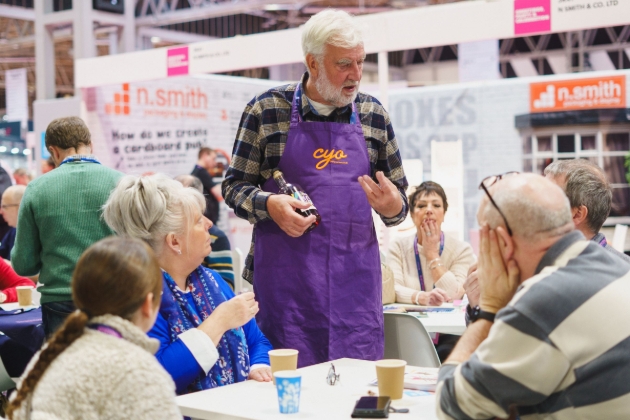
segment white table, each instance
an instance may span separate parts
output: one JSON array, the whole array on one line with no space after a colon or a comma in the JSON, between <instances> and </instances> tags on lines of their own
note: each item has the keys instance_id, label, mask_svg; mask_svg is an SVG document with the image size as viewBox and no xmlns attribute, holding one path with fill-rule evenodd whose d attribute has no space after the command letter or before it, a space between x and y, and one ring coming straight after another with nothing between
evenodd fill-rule
<instances>
[{"instance_id":1,"label":"white table","mask_svg":"<svg viewBox=\"0 0 630 420\"><path fill-rule=\"evenodd\" d=\"M279 413L276 388L273 384L250 381L177 397L177 403L183 415L197 419L230 420L244 419L267 420L275 419L279 420L302 419L348 420L358 399L362 396L366 396L369 389L378 392L377 388L368 385L376 376L374 362L351 359L340 359L333 362L341 380L336 386L331 386L326 383L326 377L331 363L325 363L300 369L302 373L302 387L299 413L288 415ZM403 399L394 402L392 406L396 408L409 408L410 414L390 414L389 417L396 420L436 420L434 395L412 396L405 395Z\"/></svg>"},{"instance_id":2,"label":"white table","mask_svg":"<svg viewBox=\"0 0 630 420\"><path fill-rule=\"evenodd\" d=\"M438 333L458 335L462 335L466 329L465 318L465 313L461 307L455 307L452 312L427 312L428 317L418 317L426 329L428 333ZM422 309L431 308L427 306L422 306L394 303L396 304L384 305L387 307L412 308ZM453 303L444 303L441 307L446 308L448 307L453 308ZM409 314L413 315L418 313L413 312L409 312Z\"/></svg>"}]
</instances>

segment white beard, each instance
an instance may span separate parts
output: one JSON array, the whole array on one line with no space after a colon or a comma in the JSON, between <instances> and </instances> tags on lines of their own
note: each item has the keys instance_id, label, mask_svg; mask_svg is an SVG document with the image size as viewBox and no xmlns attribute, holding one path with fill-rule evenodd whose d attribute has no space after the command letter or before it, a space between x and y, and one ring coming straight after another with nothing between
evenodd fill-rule
<instances>
[{"instance_id":1,"label":"white beard","mask_svg":"<svg viewBox=\"0 0 630 420\"><path fill-rule=\"evenodd\" d=\"M341 88L337 88L332 84L328 78L324 68L323 63L320 63L320 73L314 84L317 91L322 97L322 98L336 107L343 107L353 103L358 94L359 82L346 82ZM350 96L344 94L343 89L344 86L356 86L354 93Z\"/></svg>"}]
</instances>

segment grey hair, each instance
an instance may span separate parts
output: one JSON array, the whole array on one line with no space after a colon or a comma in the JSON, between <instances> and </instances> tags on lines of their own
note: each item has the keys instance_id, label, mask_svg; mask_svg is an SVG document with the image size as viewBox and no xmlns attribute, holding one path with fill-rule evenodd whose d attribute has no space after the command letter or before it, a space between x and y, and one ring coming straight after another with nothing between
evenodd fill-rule
<instances>
[{"instance_id":1,"label":"grey hair","mask_svg":"<svg viewBox=\"0 0 630 420\"><path fill-rule=\"evenodd\" d=\"M600 167L590 161L582 159L577 159L573 160L566 160L556 161L546 167L544 172L546 176L550 176L554 178L565 177L565 184L563 189L568 198L572 208L577 208L583 205L588 209L586 222L589 229L595 233L599 232L602 226L609 215L612 207L612 189L604 173Z\"/></svg>"},{"instance_id":2,"label":"grey hair","mask_svg":"<svg viewBox=\"0 0 630 420\"><path fill-rule=\"evenodd\" d=\"M539 239L563 235L574 229L568 198L563 197L564 203L560 206L545 206L538 200L532 200L531 195L524 193L522 189L507 189L503 188L492 192L492 197L505 216L512 230L513 235L531 239L537 238ZM492 229L504 224L502 217L488 200L483 210L483 218Z\"/></svg>"},{"instance_id":3,"label":"grey hair","mask_svg":"<svg viewBox=\"0 0 630 420\"><path fill-rule=\"evenodd\" d=\"M169 233L184 234L194 222L195 215L205 210L205 200L202 194L193 188L186 188L180 183L163 174L156 175L139 177L131 175L123 177L111 194L103 208L103 217L108 226L118 234L140 239L148 243L158 255L161 253L165 238Z\"/></svg>"},{"instance_id":4,"label":"grey hair","mask_svg":"<svg viewBox=\"0 0 630 420\"><path fill-rule=\"evenodd\" d=\"M326 9L312 16L302 28L302 46L304 57L308 54L312 54L317 58L321 58L324 54L326 45L330 45L345 48L354 48L363 44L363 37L361 29L355 19L345 11L333 9Z\"/></svg>"},{"instance_id":5,"label":"grey hair","mask_svg":"<svg viewBox=\"0 0 630 420\"><path fill-rule=\"evenodd\" d=\"M203 194L203 185L200 179L195 176L191 175L177 175L174 179L182 184L184 187L193 188L197 190Z\"/></svg>"}]
</instances>

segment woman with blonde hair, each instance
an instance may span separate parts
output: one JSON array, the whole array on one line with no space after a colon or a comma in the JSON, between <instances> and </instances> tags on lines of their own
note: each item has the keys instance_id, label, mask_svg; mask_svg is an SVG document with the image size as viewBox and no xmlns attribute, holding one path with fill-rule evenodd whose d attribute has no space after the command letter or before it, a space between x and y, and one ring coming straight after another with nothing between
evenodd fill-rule
<instances>
[{"instance_id":1,"label":"woman with blonde hair","mask_svg":"<svg viewBox=\"0 0 630 420\"><path fill-rule=\"evenodd\" d=\"M206 200L198 190L184 187L181 183L161 174L139 177L130 175L123 178L111 194L104 208L103 216L106 222L116 233L144 240L153 248L162 271L164 290L156 323L149 335L160 340L161 346L156 356L175 382L179 394L217 387L247 380L271 381L268 352L272 347L256 324L254 317L259 309L253 293L243 293L237 296L219 274L203 266L202 262L211 251L211 238L208 231L213 223L203 215Z\"/></svg>"},{"instance_id":2,"label":"woman with blonde hair","mask_svg":"<svg viewBox=\"0 0 630 420\"><path fill-rule=\"evenodd\" d=\"M158 348L158 341L145 336L156 320L162 289L161 273L153 252L146 244L132 238L106 238L88 248L78 262L72 278L72 296L77 308L31 362L20 382L7 410L8 419L121 419L182 419L175 402L175 384L153 356Z\"/></svg>"}]
</instances>

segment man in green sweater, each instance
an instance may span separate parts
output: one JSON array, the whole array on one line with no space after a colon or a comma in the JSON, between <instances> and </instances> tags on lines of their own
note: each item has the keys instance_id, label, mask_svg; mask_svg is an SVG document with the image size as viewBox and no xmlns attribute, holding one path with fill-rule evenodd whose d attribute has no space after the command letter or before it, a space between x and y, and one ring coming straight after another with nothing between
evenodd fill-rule
<instances>
[{"instance_id":1,"label":"man in green sweater","mask_svg":"<svg viewBox=\"0 0 630 420\"><path fill-rule=\"evenodd\" d=\"M47 337L52 334L75 308L71 296L71 279L76 264L83 251L98 240L114 234L101 218L101 208L123 174L100 164L91 153L91 137L88 128L79 117L67 117L53 120L46 129L45 144L58 168L30 182L27 187L19 210L16 240L11 255L12 265L16 272L24 276L39 275L42 309L42 321Z\"/></svg>"}]
</instances>

